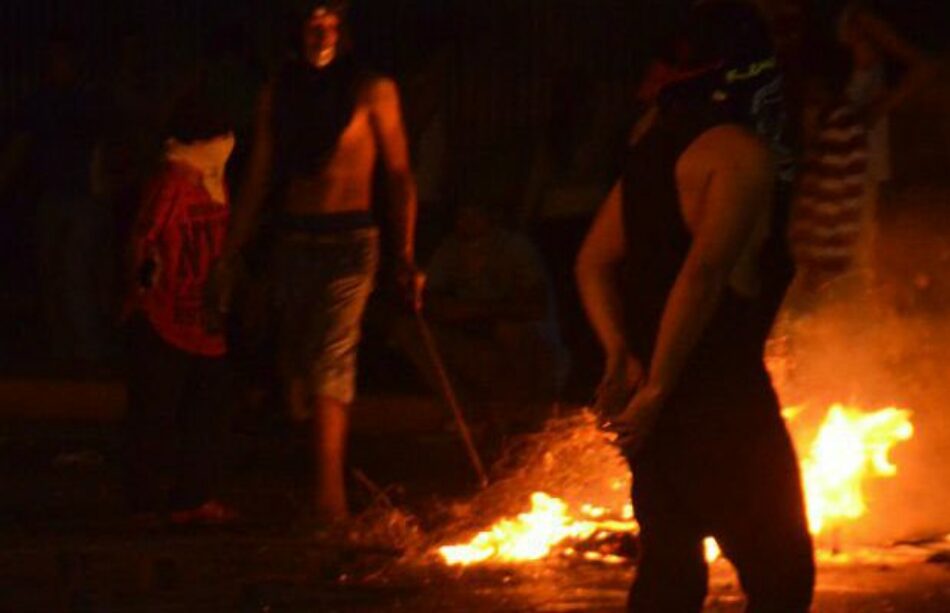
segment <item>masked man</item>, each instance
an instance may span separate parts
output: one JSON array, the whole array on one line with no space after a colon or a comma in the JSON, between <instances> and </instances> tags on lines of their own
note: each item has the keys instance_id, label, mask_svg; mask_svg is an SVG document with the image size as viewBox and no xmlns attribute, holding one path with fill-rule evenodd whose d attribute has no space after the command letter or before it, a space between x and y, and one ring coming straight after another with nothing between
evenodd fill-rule
<instances>
[{"instance_id":1,"label":"masked man","mask_svg":"<svg viewBox=\"0 0 950 613\"><path fill-rule=\"evenodd\" d=\"M248 174L235 209L235 218L222 261L220 300L228 302L230 271L260 222L263 202L271 202L275 236L273 275L278 322L279 361L287 401L295 419L312 419L315 469L314 509L317 522L334 522L347 516L343 463L348 407L354 398L356 354L364 308L372 287L378 259L378 231L370 211L373 171L377 158L381 160L389 184L388 205L395 269L408 298L415 302L414 231L417 195L411 173L397 90L393 81L363 72L347 50L343 29L344 3L324 0L309 3L295 35L300 37L298 57L286 64L261 95Z\"/></svg>"},{"instance_id":2,"label":"masked man","mask_svg":"<svg viewBox=\"0 0 950 613\"><path fill-rule=\"evenodd\" d=\"M641 529L642 555L628 605L635 611L701 611L708 577L701 542L712 535L737 569L752 611L807 611L812 597L814 566L797 463L763 360L764 342L792 272L784 238L783 167L778 145L782 124L780 83L767 30L756 10L742 2L723 0L700 3L691 10L679 36L671 82L661 89L652 121L629 150L622 178L609 195L590 230L577 260L577 280L588 315L607 353L607 366L599 400L608 417L632 466L634 506Z\"/></svg>"}]
</instances>

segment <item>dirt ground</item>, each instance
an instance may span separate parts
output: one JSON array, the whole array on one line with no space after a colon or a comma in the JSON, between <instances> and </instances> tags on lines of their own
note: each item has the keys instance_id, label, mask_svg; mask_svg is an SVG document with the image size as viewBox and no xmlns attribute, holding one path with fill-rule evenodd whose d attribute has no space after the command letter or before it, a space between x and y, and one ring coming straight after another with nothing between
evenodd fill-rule
<instances>
[{"instance_id":1,"label":"dirt ground","mask_svg":"<svg viewBox=\"0 0 950 613\"><path fill-rule=\"evenodd\" d=\"M134 530L124 517L117 485L114 425L7 424L0 433L0 611L19 613L125 611L185 612L240 611L621 611L634 568L558 560L512 567L454 569L423 555L404 561L387 549L342 548L318 544L296 522L302 506L304 473L295 463L299 457L286 433L270 433L252 446L245 440L226 493L243 510L245 519L231 529ZM903 546L862 555L858 552L821 563L816 600L816 611L950 611L950 542L943 547ZM361 434L353 441L352 462L380 483L393 483L396 475L403 476L393 496L411 506L423 507L435 499L466 495L474 486L457 476L466 474L465 458L453 435L380 436ZM741 611L742 601L735 577L725 562L714 564L708 611ZM354 485L355 504L362 504L358 483ZM445 483L455 483L454 491L447 492Z\"/></svg>"}]
</instances>

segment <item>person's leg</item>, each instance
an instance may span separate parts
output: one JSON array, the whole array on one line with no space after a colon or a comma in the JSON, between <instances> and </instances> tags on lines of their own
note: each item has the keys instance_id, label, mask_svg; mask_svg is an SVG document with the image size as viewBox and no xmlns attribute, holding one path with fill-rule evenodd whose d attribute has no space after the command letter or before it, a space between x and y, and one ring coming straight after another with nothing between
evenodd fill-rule
<instances>
[{"instance_id":1,"label":"person's leg","mask_svg":"<svg viewBox=\"0 0 950 613\"><path fill-rule=\"evenodd\" d=\"M348 408L355 394L356 363L362 315L372 287L371 277L356 275L335 280L328 285L328 297L322 317L322 352L316 358L310 371L309 390L313 419L314 471L314 506L316 514L323 519L332 520L345 519L347 512L345 485L345 445L348 421Z\"/></svg>"},{"instance_id":2,"label":"person's leg","mask_svg":"<svg viewBox=\"0 0 950 613\"><path fill-rule=\"evenodd\" d=\"M313 420L314 508L317 518L322 521L333 522L346 519L348 510L345 487L345 447L348 424L348 406L339 400L326 396L317 396L313 402Z\"/></svg>"},{"instance_id":3,"label":"person's leg","mask_svg":"<svg viewBox=\"0 0 950 613\"><path fill-rule=\"evenodd\" d=\"M748 600L747 610L754 613L771 612L804 612L809 610L812 597L815 571L811 538L808 531L797 461L784 425L777 414L772 422L752 427L742 439L730 442L735 453L725 452L734 462L730 479L721 484L721 497L717 506L714 534L724 553L735 566Z\"/></svg>"},{"instance_id":4,"label":"person's leg","mask_svg":"<svg viewBox=\"0 0 950 613\"><path fill-rule=\"evenodd\" d=\"M314 463L314 512L319 519L330 521L345 519L347 512L345 485L345 448L348 420L348 409L355 395L357 348L360 340L362 319L373 284L377 261L377 244L375 232L366 232L329 247L325 256L338 265L336 269L317 271L316 278L327 279L321 286L315 286L307 301L310 306L308 321L301 329L305 332L304 356L309 362L306 391L312 408Z\"/></svg>"},{"instance_id":5,"label":"person's leg","mask_svg":"<svg viewBox=\"0 0 950 613\"><path fill-rule=\"evenodd\" d=\"M342 451L338 451L345 436L338 423L333 421L334 407L322 402L310 372L315 355L321 352L327 333L326 269L318 265L333 258L318 247L285 242L279 244L275 256L276 277L274 303L279 325L277 350L283 397L291 418L298 423L310 420L312 443L312 511L317 522L331 522L346 516L345 495L342 485Z\"/></svg>"},{"instance_id":6,"label":"person's leg","mask_svg":"<svg viewBox=\"0 0 950 613\"><path fill-rule=\"evenodd\" d=\"M320 305L311 298L318 291L313 288L319 281L307 265L307 261L317 263L321 257L320 252L287 242L278 243L273 260L275 276L271 289L271 305L276 323L276 347L277 367L284 401L292 419L298 421L305 421L312 416L310 389L307 375L313 324Z\"/></svg>"},{"instance_id":7,"label":"person's leg","mask_svg":"<svg viewBox=\"0 0 950 613\"><path fill-rule=\"evenodd\" d=\"M125 425L124 445L126 458L125 481L130 506L133 514L160 512L167 503L165 488L175 444L175 415L181 396L186 370L178 352L164 343L144 320L137 320L130 328L130 360L128 378L128 407Z\"/></svg>"},{"instance_id":8,"label":"person's leg","mask_svg":"<svg viewBox=\"0 0 950 613\"><path fill-rule=\"evenodd\" d=\"M687 502L683 499L681 489L691 487L670 469L668 449L663 451L664 457L648 452L631 463L634 475L633 500L636 517L640 527L640 552L635 579L629 593L628 610L637 613L668 612L687 613L701 610L707 592L707 568L702 547L703 531Z\"/></svg>"},{"instance_id":9,"label":"person's leg","mask_svg":"<svg viewBox=\"0 0 950 613\"><path fill-rule=\"evenodd\" d=\"M229 366L225 358L210 358L199 356L189 356L191 366L177 420L180 436L176 466L176 480L172 500L173 507L178 510L194 509L215 498L220 478L220 474L227 448L230 420L230 387Z\"/></svg>"}]
</instances>

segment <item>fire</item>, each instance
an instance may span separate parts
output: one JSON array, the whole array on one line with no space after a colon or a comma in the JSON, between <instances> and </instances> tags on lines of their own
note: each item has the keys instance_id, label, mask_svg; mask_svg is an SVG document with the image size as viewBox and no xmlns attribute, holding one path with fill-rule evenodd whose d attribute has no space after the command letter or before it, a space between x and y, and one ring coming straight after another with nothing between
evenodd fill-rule
<instances>
[{"instance_id":1,"label":"fire","mask_svg":"<svg viewBox=\"0 0 950 613\"><path fill-rule=\"evenodd\" d=\"M913 431L909 411L892 408L886 408L870 414L840 405L833 405L811 446L808 454L802 462L802 475L810 528L813 534L820 534L828 525L857 519L868 511L862 488L864 481L871 477L889 477L896 474L898 468L887 458L893 446L912 437Z\"/></svg>"},{"instance_id":2,"label":"fire","mask_svg":"<svg viewBox=\"0 0 950 613\"><path fill-rule=\"evenodd\" d=\"M828 526L858 519L868 511L862 486L868 478L893 476L898 470L888 457L894 445L912 438L913 432L909 411L889 407L875 412L866 412L836 404L831 407L801 464L804 489L810 527L813 534L818 535ZM608 563L620 563L624 559L616 554L597 551L578 551L572 543L604 541L617 534L634 533L638 530L632 506L628 504L619 510L588 504L579 504L574 515L568 502L537 490L531 496L531 509L512 518L502 519L464 544L444 546L437 551L449 565L467 565L490 562L522 562L544 559L556 551L566 556ZM713 562L722 556L714 538L706 538L703 543L706 561ZM800 409L788 409L782 413L791 422L801 413ZM612 482L611 489L623 489L623 480Z\"/></svg>"},{"instance_id":3,"label":"fire","mask_svg":"<svg viewBox=\"0 0 950 613\"><path fill-rule=\"evenodd\" d=\"M488 561L511 562L539 560L548 556L554 547L569 539L583 540L591 537L601 529L616 532L628 532L636 529L636 524L631 520L611 520L601 519L609 512L605 509L586 505L581 511L591 518L578 520L571 517L566 502L542 492L536 492L531 495L532 510L520 514L514 519L503 519L487 530L479 533L468 544L440 547L439 552L447 563L465 565Z\"/></svg>"}]
</instances>

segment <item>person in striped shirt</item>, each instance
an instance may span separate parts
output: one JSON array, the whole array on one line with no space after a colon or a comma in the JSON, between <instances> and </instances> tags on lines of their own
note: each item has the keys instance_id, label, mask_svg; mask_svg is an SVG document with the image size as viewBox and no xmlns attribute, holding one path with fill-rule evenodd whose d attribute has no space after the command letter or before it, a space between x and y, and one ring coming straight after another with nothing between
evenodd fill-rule
<instances>
[{"instance_id":1,"label":"person in striped shirt","mask_svg":"<svg viewBox=\"0 0 950 613\"><path fill-rule=\"evenodd\" d=\"M805 147L792 214L789 237L802 285L806 290L819 291L836 279L856 269L860 245L867 228L868 216L864 214L866 182L869 156L867 123L861 112L847 97L845 92L846 74L842 58L825 57L824 67L810 80L804 113L805 131Z\"/></svg>"}]
</instances>

